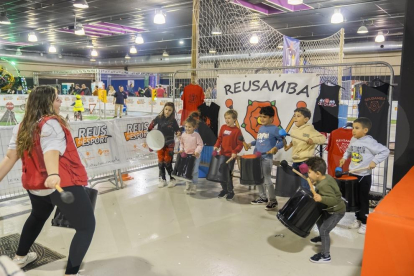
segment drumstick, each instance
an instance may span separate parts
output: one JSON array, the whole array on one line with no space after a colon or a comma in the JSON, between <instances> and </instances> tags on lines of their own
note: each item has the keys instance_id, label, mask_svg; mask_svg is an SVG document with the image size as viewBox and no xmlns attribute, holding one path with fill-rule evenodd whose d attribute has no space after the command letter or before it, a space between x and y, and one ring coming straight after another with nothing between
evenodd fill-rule
<instances>
[{"instance_id":1,"label":"drumstick","mask_svg":"<svg viewBox=\"0 0 414 276\"><path fill-rule=\"evenodd\" d=\"M230 158L226 161L226 164L230 163L234 158L232 157Z\"/></svg>"},{"instance_id":2,"label":"drumstick","mask_svg":"<svg viewBox=\"0 0 414 276\"><path fill-rule=\"evenodd\" d=\"M231 99L227 99L225 102L226 107L227 107L231 110L233 110L233 100ZM248 149L248 147L247 143L244 142L244 137L242 141L243 141L244 148L247 152ZM238 121L236 118L235 122L237 127L240 129L240 126Z\"/></svg>"},{"instance_id":3,"label":"drumstick","mask_svg":"<svg viewBox=\"0 0 414 276\"><path fill-rule=\"evenodd\" d=\"M279 131L279 135L283 137L289 136L295 139L297 139L303 141L307 143L309 141L305 139L297 136L296 135L288 134L284 129L280 129Z\"/></svg>"},{"instance_id":4,"label":"drumstick","mask_svg":"<svg viewBox=\"0 0 414 276\"><path fill-rule=\"evenodd\" d=\"M55 187L56 189L60 194L61 199L64 203L69 204L73 203L74 202L74 198L73 193L68 191L64 191L60 186L58 183Z\"/></svg>"},{"instance_id":5,"label":"drumstick","mask_svg":"<svg viewBox=\"0 0 414 276\"><path fill-rule=\"evenodd\" d=\"M293 172L302 178L306 180L308 179L301 173L289 165L288 164L286 160L282 160L280 163L280 164L282 167L291 169Z\"/></svg>"},{"instance_id":6,"label":"drumstick","mask_svg":"<svg viewBox=\"0 0 414 276\"><path fill-rule=\"evenodd\" d=\"M308 184L310 187L311 191L314 196L317 194L315 190L314 191L314 187L310 179L310 178L305 179L307 180Z\"/></svg>"},{"instance_id":7,"label":"drumstick","mask_svg":"<svg viewBox=\"0 0 414 276\"><path fill-rule=\"evenodd\" d=\"M365 167L357 169L351 170L347 172L343 172L341 167L337 167L335 170L335 177L339 178L340 177L347 174L356 172L365 170L369 170L371 168L369 167Z\"/></svg>"}]
</instances>

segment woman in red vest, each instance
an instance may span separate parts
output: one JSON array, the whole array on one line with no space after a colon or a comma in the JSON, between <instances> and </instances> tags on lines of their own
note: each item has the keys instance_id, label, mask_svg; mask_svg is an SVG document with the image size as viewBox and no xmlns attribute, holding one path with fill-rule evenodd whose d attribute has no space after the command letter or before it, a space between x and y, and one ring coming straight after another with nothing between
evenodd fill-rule
<instances>
[{"instance_id":1,"label":"woman in red vest","mask_svg":"<svg viewBox=\"0 0 414 276\"><path fill-rule=\"evenodd\" d=\"M35 252L28 252L42 230L44 224L56 205L70 222L76 231L71 243L66 271L65 275L78 275L79 268L92 240L95 227L95 218L90 201L84 189L88 180L86 171L81 161L66 121L59 115L61 100L58 96L56 89L50 86L40 86L33 89L27 100L25 115L21 123L14 128L13 133L6 156L0 164L0 182L7 174L21 157L22 162L22 180L23 186L28 192L32 206L32 211L23 228L19 244L14 261L21 268L36 260L37 256ZM59 184L64 190L73 193L75 200L71 205L62 202L59 192L54 189Z\"/></svg>"}]
</instances>

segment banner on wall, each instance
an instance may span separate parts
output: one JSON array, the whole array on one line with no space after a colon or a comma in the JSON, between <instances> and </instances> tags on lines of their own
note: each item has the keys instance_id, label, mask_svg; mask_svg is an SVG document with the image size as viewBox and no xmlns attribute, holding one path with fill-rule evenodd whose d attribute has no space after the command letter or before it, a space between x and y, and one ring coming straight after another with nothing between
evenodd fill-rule
<instances>
[{"instance_id":1,"label":"banner on wall","mask_svg":"<svg viewBox=\"0 0 414 276\"><path fill-rule=\"evenodd\" d=\"M286 36L284 36L283 61L283 66L299 66L300 64L300 41L296 39ZM298 73L300 69L286 69L285 68L284 73Z\"/></svg>"},{"instance_id":2,"label":"banner on wall","mask_svg":"<svg viewBox=\"0 0 414 276\"><path fill-rule=\"evenodd\" d=\"M315 74L258 74L246 75L219 75L217 83L218 94L216 103L220 106L220 124L223 124L224 113L231 108L238 112L238 122L245 140L248 143L256 139L260 126L259 113L261 107L267 106L271 106L275 109L274 125L289 130L292 123L292 118L294 111L297 107L308 107L313 112L318 94L317 90L310 90L313 86L319 84L319 77ZM281 150L275 158L284 158L291 159L286 155L281 154Z\"/></svg>"}]
</instances>

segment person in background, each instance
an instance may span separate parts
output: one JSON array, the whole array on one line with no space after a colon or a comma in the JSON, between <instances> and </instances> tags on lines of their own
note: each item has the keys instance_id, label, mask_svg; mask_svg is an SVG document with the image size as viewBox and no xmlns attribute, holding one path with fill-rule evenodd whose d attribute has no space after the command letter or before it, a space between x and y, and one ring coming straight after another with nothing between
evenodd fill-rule
<instances>
[{"instance_id":1,"label":"person in background","mask_svg":"<svg viewBox=\"0 0 414 276\"><path fill-rule=\"evenodd\" d=\"M212 90L209 86L209 89L208 87L205 93L205 99L211 99L212 95Z\"/></svg>"},{"instance_id":2,"label":"person in background","mask_svg":"<svg viewBox=\"0 0 414 276\"><path fill-rule=\"evenodd\" d=\"M77 118L79 118L81 122L82 120L82 112L84 112L84 107L82 99L81 100L81 95L76 95L76 99L74 103L72 104L73 108L75 121L77 121Z\"/></svg>"},{"instance_id":3,"label":"person in background","mask_svg":"<svg viewBox=\"0 0 414 276\"><path fill-rule=\"evenodd\" d=\"M144 97L145 90L140 87L139 87L137 92L136 92L138 97Z\"/></svg>"},{"instance_id":4,"label":"person in background","mask_svg":"<svg viewBox=\"0 0 414 276\"><path fill-rule=\"evenodd\" d=\"M91 94L90 89L88 87L87 88L85 84L82 84L81 93L80 93L81 95L90 96Z\"/></svg>"},{"instance_id":5,"label":"person in background","mask_svg":"<svg viewBox=\"0 0 414 276\"><path fill-rule=\"evenodd\" d=\"M81 90L78 83L77 85L76 83L74 91L74 95L76 95L80 94Z\"/></svg>"},{"instance_id":6,"label":"person in background","mask_svg":"<svg viewBox=\"0 0 414 276\"><path fill-rule=\"evenodd\" d=\"M152 88L153 87L149 86L145 88L145 94L144 92L145 97L147 97L151 98L152 96Z\"/></svg>"},{"instance_id":7,"label":"person in background","mask_svg":"<svg viewBox=\"0 0 414 276\"><path fill-rule=\"evenodd\" d=\"M73 95L74 90L74 86L72 83L71 85L68 92L69 95Z\"/></svg>"},{"instance_id":8,"label":"person in background","mask_svg":"<svg viewBox=\"0 0 414 276\"><path fill-rule=\"evenodd\" d=\"M108 96L114 96L114 95L116 92L113 86L111 85L110 84L108 92Z\"/></svg>"},{"instance_id":9,"label":"person in background","mask_svg":"<svg viewBox=\"0 0 414 276\"><path fill-rule=\"evenodd\" d=\"M120 86L120 91L117 91L114 95L114 102L113 102L115 105L115 114L114 118L117 118L118 116L118 109L119 111L119 117L122 118L122 114L124 105L125 104L125 100L127 97L127 96L123 89L123 86Z\"/></svg>"},{"instance_id":10,"label":"person in background","mask_svg":"<svg viewBox=\"0 0 414 276\"><path fill-rule=\"evenodd\" d=\"M176 89L175 98L177 98L181 97L183 90L182 84L179 84L179 87Z\"/></svg>"},{"instance_id":11,"label":"person in background","mask_svg":"<svg viewBox=\"0 0 414 276\"><path fill-rule=\"evenodd\" d=\"M19 85L16 91L16 94L24 94L23 89L24 88L20 85Z\"/></svg>"},{"instance_id":12,"label":"person in background","mask_svg":"<svg viewBox=\"0 0 414 276\"><path fill-rule=\"evenodd\" d=\"M98 96L98 90L99 90L98 86L95 86L95 88L93 92L92 93L93 96Z\"/></svg>"},{"instance_id":13,"label":"person in background","mask_svg":"<svg viewBox=\"0 0 414 276\"><path fill-rule=\"evenodd\" d=\"M128 96L135 96L134 90L134 86L133 83L130 83L128 86L127 92L128 90Z\"/></svg>"},{"instance_id":14,"label":"person in background","mask_svg":"<svg viewBox=\"0 0 414 276\"><path fill-rule=\"evenodd\" d=\"M213 89L211 95L212 93L211 97L212 95L212 99L216 99L217 97L217 89L216 84Z\"/></svg>"},{"instance_id":15,"label":"person in background","mask_svg":"<svg viewBox=\"0 0 414 276\"><path fill-rule=\"evenodd\" d=\"M8 150L0 164L0 182L9 172L20 158L23 162L21 183L27 191L31 204L31 212L23 227L16 253L13 260L21 269L39 258L35 252L29 252L32 246L41 232L44 225L56 206L61 210L74 228L76 232L71 242L65 275L70 276L78 275L81 264L89 248L95 229L95 218L90 200L84 188L88 183L88 175L82 163L68 125L64 118L59 115L62 101L58 96L56 89L51 86L37 86L30 94L28 98L24 116L22 122L14 127ZM68 204L63 202L60 194L56 189L59 185L64 191L73 193L74 203ZM64 234L72 237L73 233Z\"/></svg>"},{"instance_id":16,"label":"person in background","mask_svg":"<svg viewBox=\"0 0 414 276\"><path fill-rule=\"evenodd\" d=\"M163 98L164 96L165 91L163 87L160 85L159 84L156 90L157 92L156 91L157 98Z\"/></svg>"}]
</instances>

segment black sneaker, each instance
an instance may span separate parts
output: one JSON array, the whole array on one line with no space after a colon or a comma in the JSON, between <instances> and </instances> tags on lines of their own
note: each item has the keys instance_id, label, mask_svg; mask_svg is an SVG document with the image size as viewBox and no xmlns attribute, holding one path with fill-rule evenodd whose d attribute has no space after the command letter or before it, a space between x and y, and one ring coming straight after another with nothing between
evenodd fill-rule
<instances>
[{"instance_id":1,"label":"black sneaker","mask_svg":"<svg viewBox=\"0 0 414 276\"><path fill-rule=\"evenodd\" d=\"M317 253L319 254L316 254L309 259L311 262L316 263L327 263L331 262L331 258L330 255L327 257L326 257L321 253Z\"/></svg>"},{"instance_id":2,"label":"black sneaker","mask_svg":"<svg viewBox=\"0 0 414 276\"><path fill-rule=\"evenodd\" d=\"M251 204L254 205L264 205L268 203L268 199L262 199L260 196L258 199L251 201Z\"/></svg>"},{"instance_id":3,"label":"black sneaker","mask_svg":"<svg viewBox=\"0 0 414 276\"><path fill-rule=\"evenodd\" d=\"M224 198L227 194L228 192L223 190L218 194L218 198Z\"/></svg>"},{"instance_id":4,"label":"black sneaker","mask_svg":"<svg viewBox=\"0 0 414 276\"><path fill-rule=\"evenodd\" d=\"M226 199L228 200L232 200L234 198L235 194L234 192L229 192L227 195Z\"/></svg>"},{"instance_id":5,"label":"black sneaker","mask_svg":"<svg viewBox=\"0 0 414 276\"><path fill-rule=\"evenodd\" d=\"M322 237L318 236L316 237L315 237L311 239L310 240L311 243L316 245L321 244L321 238Z\"/></svg>"},{"instance_id":6,"label":"black sneaker","mask_svg":"<svg viewBox=\"0 0 414 276\"><path fill-rule=\"evenodd\" d=\"M272 202L274 201L272 201L268 203L265 208L267 210L272 210L276 209L277 205L278 207L278 202L276 201Z\"/></svg>"}]
</instances>

